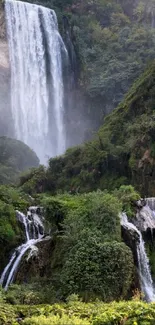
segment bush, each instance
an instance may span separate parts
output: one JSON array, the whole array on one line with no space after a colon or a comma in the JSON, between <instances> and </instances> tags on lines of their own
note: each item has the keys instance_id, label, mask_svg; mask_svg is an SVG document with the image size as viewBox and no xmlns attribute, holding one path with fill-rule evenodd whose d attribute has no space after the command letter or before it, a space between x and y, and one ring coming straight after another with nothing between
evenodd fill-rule
<instances>
[{"instance_id":1,"label":"bush","mask_svg":"<svg viewBox=\"0 0 155 325\"><path fill-rule=\"evenodd\" d=\"M133 187L134 186L129 185L127 186L121 186L119 190L115 190L113 193L122 203L122 208L124 212L129 216L127 217L134 217L136 212L136 207L135 202L139 200L140 198L140 196L138 192L137 193Z\"/></svg>"},{"instance_id":2,"label":"bush","mask_svg":"<svg viewBox=\"0 0 155 325\"><path fill-rule=\"evenodd\" d=\"M92 235L88 237L84 230L83 236L83 240L81 239L70 251L62 269L61 278L61 284L63 292L67 294L75 293L81 295L85 301L98 297L105 301L109 301L126 297L131 285L132 280L133 268L134 268L132 254L129 248L122 243L113 242L109 243L100 243L98 236Z\"/></svg>"},{"instance_id":3,"label":"bush","mask_svg":"<svg viewBox=\"0 0 155 325\"><path fill-rule=\"evenodd\" d=\"M33 283L28 284L24 285L24 284L20 285L14 284L10 285L6 293L2 291L3 302L4 301L5 301L10 304L15 305L36 305L41 304L52 303L56 302L56 294L53 287L52 282L49 280L42 281L36 282L34 279Z\"/></svg>"},{"instance_id":4,"label":"bush","mask_svg":"<svg viewBox=\"0 0 155 325\"><path fill-rule=\"evenodd\" d=\"M95 301L97 302L87 304L80 302L75 302L67 304L56 304L51 306L47 305L37 306L18 306L0 305L0 325L17 325L19 324L18 320L20 320L22 324L27 325L154 325L155 313L154 304L147 304L143 302L137 301L129 301L125 302L123 301L118 303L114 302L109 304L105 304L99 301Z\"/></svg>"},{"instance_id":5,"label":"bush","mask_svg":"<svg viewBox=\"0 0 155 325\"><path fill-rule=\"evenodd\" d=\"M61 317L58 315L54 316L53 314L53 316L49 316L48 318L45 316L33 317L24 321L23 324L26 325L88 325L92 324L87 320L77 318L79 317L74 316L70 317L71 316L64 315Z\"/></svg>"}]
</instances>

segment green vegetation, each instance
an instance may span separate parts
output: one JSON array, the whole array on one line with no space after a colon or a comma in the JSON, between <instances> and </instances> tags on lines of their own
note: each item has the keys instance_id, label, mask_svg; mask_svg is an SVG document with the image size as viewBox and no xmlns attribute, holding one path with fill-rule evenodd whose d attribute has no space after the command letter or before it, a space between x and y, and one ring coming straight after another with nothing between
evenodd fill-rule
<instances>
[{"instance_id":1,"label":"green vegetation","mask_svg":"<svg viewBox=\"0 0 155 325\"><path fill-rule=\"evenodd\" d=\"M1 272L6 264L8 258L11 250L19 245L22 241L23 237L23 233L21 228L17 221L15 210L17 209L25 211L30 203L30 200L27 195L23 194L20 190L15 189L8 186L1 185L0 188L0 262L1 260L0 267L0 272Z\"/></svg>"},{"instance_id":2,"label":"green vegetation","mask_svg":"<svg viewBox=\"0 0 155 325\"><path fill-rule=\"evenodd\" d=\"M155 63L153 63L135 83L121 104L105 119L104 124L95 135L93 140L77 147L68 149L63 156L50 159L48 168L39 165L38 159L32 150L19 141L0 136L0 184L15 183L22 171L18 188L4 185L0 185L0 273L9 260L11 251L24 240L22 228L16 217L16 209L25 212L31 203L29 194L35 197L34 203L44 207L45 221L52 234L51 239L48 243L39 243L40 255L30 261L23 259L16 280L17 284L11 285L8 291L0 290L0 325L66 325L154 325L155 313L154 304L146 304L139 300L141 293L137 291L132 300L133 292L138 287L132 250L122 241L119 213L124 210L131 219L136 212L135 201L141 197L134 189L133 185L143 195L155 195L154 183L155 179ZM85 116L94 121L94 126L98 125L100 119L116 107L133 82L142 72L155 53L155 0L149 0L146 7L144 0L139 1L107 0L80 1L66 0L40 1L34 1L53 8L57 11L62 33L65 39L67 28L76 52L79 70L77 84L79 93L84 96L86 105L79 108ZM155 276L154 241L146 234L147 250L154 278ZM68 19L66 28L64 19Z\"/></svg>"},{"instance_id":3,"label":"green vegetation","mask_svg":"<svg viewBox=\"0 0 155 325\"><path fill-rule=\"evenodd\" d=\"M52 228L55 233L54 239L55 245L51 259L51 281L59 299L63 299L73 293L79 294L85 302L97 297L105 301L110 301L114 299L125 298L131 294L131 285L133 281L133 273L134 271L132 254L130 250L122 241L119 214L124 203L124 194L123 189L126 191L126 196L127 208L129 205L129 199L132 202L140 197L132 187L124 187L115 193L115 195L100 191L84 194L73 195L69 194L58 195L54 197L44 195L40 195L40 203L45 209L45 215ZM118 197L119 192L119 201Z\"/></svg>"},{"instance_id":4,"label":"green vegetation","mask_svg":"<svg viewBox=\"0 0 155 325\"><path fill-rule=\"evenodd\" d=\"M121 233L121 228L119 214L124 206L128 209L139 196L131 186L121 188L113 194L100 191L84 194L73 195L69 194L63 194L53 197L46 194L39 194L36 198L36 202L43 206L45 211L45 219L49 228L51 229L52 237L48 244L44 243L40 243L38 260L30 263L23 259L21 267L18 272L17 283L23 285L19 287L15 285L10 288L5 297L6 301L11 304L44 303L50 303L66 300L69 295L74 294L78 294L85 302L93 300L97 298L107 302L114 300L125 299L131 297L133 288L136 289L134 281L134 265L132 251L122 242ZM12 210L6 211L6 217L3 212L1 219L2 221L0 228L2 233L0 235L2 245L1 248L1 261L6 264L8 253L21 238L21 233L20 226L16 220L15 213L15 208L19 208L23 210L27 207L28 201L21 192L13 189L1 186L0 193L3 205ZM126 193L126 201L123 194ZM7 255L4 248L7 247Z\"/></svg>"},{"instance_id":5,"label":"green vegetation","mask_svg":"<svg viewBox=\"0 0 155 325\"><path fill-rule=\"evenodd\" d=\"M146 67L155 57L155 5L154 0L148 0L147 5L145 0L138 1L128 0L91 0L34 0L31 2L40 4L56 10L59 22L61 33L66 41L72 65L77 79L75 95L73 107L67 111L67 118L72 122L74 115L85 119L85 127L92 127L96 129L103 123L103 119L105 115L113 110L121 101L133 83L144 71ZM76 63L70 44L67 40L68 31L75 50L76 56ZM91 130L86 129L85 139L90 138ZM74 133L79 133L79 123L77 127L75 131L77 121L74 122ZM88 125L86 121L89 121Z\"/></svg>"},{"instance_id":6,"label":"green vegetation","mask_svg":"<svg viewBox=\"0 0 155 325\"><path fill-rule=\"evenodd\" d=\"M45 172L43 180L48 180L45 185L44 190L54 193L65 191L71 192L72 194L80 192L88 192L93 190L102 189L114 190L122 185L132 184L143 196L155 196L155 189L154 185L155 177L155 159L154 157L155 129L155 64L154 62L134 84L122 103L105 119L105 123L99 130L93 140L75 148L68 149L63 156L54 158L49 160L49 166ZM30 180L34 191L37 187L36 175L27 182L22 182L23 189L30 193L32 192L32 187L29 186ZM38 170L38 177L40 177L40 170Z\"/></svg>"},{"instance_id":7,"label":"green vegetation","mask_svg":"<svg viewBox=\"0 0 155 325\"><path fill-rule=\"evenodd\" d=\"M95 118L96 112L96 108L102 110L97 113L101 116L116 107L135 80L145 70L146 63L154 59L154 44L155 30L151 13L155 14L153 10L155 5L154 0L149 0L146 5L145 0L139 1L135 3L135 1L128 1L100 0L88 1L73 1L73 5L66 7L65 13L70 17L73 28L75 42L75 46L78 50L78 53L82 67L80 78L80 85L92 99L97 99L93 102L92 113L92 117Z\"/></svg>"},{"instance_id":8,"label":"green vegetation","mask_svg":"<svg viewBox=\"0 0 155 325\"><path fill-rule=\"evenodd\" d=\"M121 104L114 110L135 79L139 76L149 62L154 58L155 50L155 0L149 0L146 5L144 1L103 0L83 1L50 1L38 0L37 2L56 9L62 33L65 39L67 28L76 51L79 70L77 79L78 91L85 99L86 105L82 106L83 115L94 121L94 126L98 125L101 118L113 110L111 114L104 119L104 124L95 135L93 140L77 147L68 149L64 155L49 160L49 167L38 166L38 160L35 154L21 142L3 137L0 138L0 183L4 184L16 181L18 174L24 171L20 178L19 188L0 186L0 264L1 271L9 258L11 250L20 244L23 238L23 233L16 219L15 209L25 211L29 203L28 193L35 197L35 201L45 209L45 220L51 230L52 237L47 250L42 242L40 246L42 260L30 261L22 260L22 266L17 278L17 284L10 287L7 293L0 291L0 325L16 325L21 317L21 324L32 325L154 325L155 313L153 304L145 304L134 297L135 301L124 302L123 299L131 299L133 290L138 287L132 251L122 240L119 213L124 210L131 219L135 214L135 202L141 196L134 190L133 186L143 195L155 196L155 62L148 66L147 70L133 85ZM147 248L154 278L155 270L154 243L148 242ZM68 19L66 28L65 24L64 19ZM25 172L30 166L35 167Z\"/></svg>"},{"instance_id":9,"label":"green vegetation","mask_svg":"<svg viewBox=\"0 0 155 325\"><path fill-rule=\"evenodd\" d=\"M16 182L17 178L21 172L28 169L33 167L37 167L39 165L39 161L35 153L26 145L20 141L13 139L12 139L5 137L0 137L0 184L8 184Z\"/></svg>"},{"instance_id":10,"label":"green vegetation","mask_svg":"<svg viewBox=\"0 0 155 325\"><path fill-rule=\"evenodd\" d=\"M131 284L133 272L133 263L132 254L129 248L122 243L113 242L109 243L100 243L97 236L92 236L94 235L83 231L83 240L81 240L71 249L63 268L61 276L61 280L63 291L68 295L72 293L79 293L85 301L89 300L93 300L98 297L105 301L111 301L117 299L120 297L126 297Z\"/></svg>"},{"instance_id":11,"label":"green vegetation","mask_svg":"<svg viewBox=\"0 0 155 325\"><path fill-rule=\"evenodd\" d=\"M43 306L18 306L13 307L9 305L0 305L0 325L18 325L20 320L21 324L30 325L97 325L154 325L155 313L154 304L147 304L143 302L138 301L122 302L124 301L118 303L114 302L110 304L104 304L98 300L94 303L85 304L79 301L76 301L76 296L71 296L67 304L56 304L52 306L47 305Z\"/></svg>"}]
</instances>

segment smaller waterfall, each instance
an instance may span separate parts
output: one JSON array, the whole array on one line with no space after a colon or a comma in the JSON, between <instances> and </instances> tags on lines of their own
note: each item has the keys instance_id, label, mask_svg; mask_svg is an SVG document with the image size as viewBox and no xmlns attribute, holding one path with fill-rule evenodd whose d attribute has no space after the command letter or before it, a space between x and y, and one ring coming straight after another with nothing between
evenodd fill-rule
<instances>
[{"instance_id":1,"label":"smaller waterfall","mask_svg":"<svg viewBox=\"0 0 155 325\"><path fill-rule=\"evenodd\" d=\"M146 300L150 302L155 301L155 297L154 292L153 283L152 279L149 265L149 261L145 250L145 247L141 232L139 231L135 225L128 221L127 215L124 213L122 213L121 218L121 225L125 228L132 232L136 232L138 234L139 238L139 242L137 242L137 251L138 263L140 279L141 289L145 296Z\"/></svg>"},{"instance_id":2,"label":"smaller waterfall","mask_svg":"<svg viewBox=\"0 0 155 325\"><path fill-rule=\"evenodd\" d=\"M18 247L19 248L16 248L11 257L9 262L5 268L2 274L0 280L0 284L5 288L3 289L7 290L9 285L14 281L16 275L19 268L20 263L25 253L30 250L30 254L29 254L28 258L32 257L34 253L36 253L38 250L36 246L37 243L43 241L47 240L50 238L44 236L44 227L40 216L38 213L38 207L30 207L28 211L26 216L21 212L17 210L16 212L18 220L24 225L26 242Z\"/></svg>"},{"instance_id":3,"label":"smaller waterfall","mask_svg":"<svg viewBox=\"0 0 155 325\"><path fill-rule=\"evenodd\" d=\"M27 241L31 240L30 239L28 228L28 219L26 219L25 215L21 212L17 210L16 209L17 216L19 221L23 224L25 228L25 232Z\"/></svg>"}]
</instances>

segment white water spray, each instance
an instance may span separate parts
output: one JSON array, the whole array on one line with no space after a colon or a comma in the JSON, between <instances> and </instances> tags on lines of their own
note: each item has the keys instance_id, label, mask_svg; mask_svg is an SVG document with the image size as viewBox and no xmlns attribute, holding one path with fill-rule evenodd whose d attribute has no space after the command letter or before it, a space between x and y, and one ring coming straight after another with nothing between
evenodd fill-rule
<instances>
[{"instance_id":1,"label":"white water spray","mask_svg":"<svg viewBox=\"0 0 155 325\"><path fill-rule=\"evenodd\" d=\"M132 232L136 232L137 233L139 238L139 242L137 242L137 250L138 264L138 268L140 277L141 289L145 296L146 300L150 302L155 301L155 297L154 292L153 283L152 279L149 265L149 261L145 250L145 247L141 232L139 231L135 225L128 221L127 215L124 212L121 216L121 225Z\"/></svg>"},{"instance_id":2,"label":"white water spray","mask_svg":"<svg viewBox=\"0 0 155 325\"><path fill-rule=\"evenodd\" d=\"M35 245L40 242L42 241L49 240L49 237L44 237L44 229L42 221L40 217L37 213L37 211L38 207L30 207L26 217L22 212L16 210L18 220L24 225L26 241L25 243L21 245L16 249L11 257L9 262L5 268L2 274L0 280L0 284L5 288L3 289L7 290L9 285L13 282L18 271L22 258L27 251L30 251L28 258L32 257L37 251L38 253L38 249Z\"/></svg>"},{"instance_id":3,"label":"white water spray","mask_svg":"<svg viewBox=\"0 0 155 325\"><path fill-rule=\"evenodd\" d=\"M54 11L44 7L19 1L10 0L6 0L5 5L6 16L11 68L11 96L12 114L15 126L16 137L27 144L36 152L42 163L46 162L47 158L58 155L63 153L66 147L64 120L64 93L62 69L62 52L67 56L67 51L58 30L57 18Z\"/></svg>"}]
</instances>

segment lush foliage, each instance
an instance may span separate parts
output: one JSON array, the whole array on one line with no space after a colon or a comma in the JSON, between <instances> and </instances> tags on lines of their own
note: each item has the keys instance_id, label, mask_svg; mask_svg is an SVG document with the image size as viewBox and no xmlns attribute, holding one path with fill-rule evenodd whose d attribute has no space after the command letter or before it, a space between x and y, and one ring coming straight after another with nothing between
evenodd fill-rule
<instances>
[{"instance_id":1,"label":"lush foliage","mask_svg":"<svg viewBox=\"0 0 155 325\"><path fill-rule=\"evenodd\" d=\"M52 235L49 262L45 267L43 260L39 261L43 270L42 279L36 278L33 283L33 271L35 277L36 271L32 268L31 282L24 286L12 286L6 294L1 290L0 295L0 324L7 325L18 323L18 318L22 318L22 324L33 325L39 324L68 325L123 325L153 325L155 316L153 305L146 305L142 302L114 303L110 305L101 303L97 299L101 299L107 302L131 297L131 291L134 286L133 279L134 268L132 252L122 241L119 214L123 209L131 218L135 212L134 202L139 199L139 195L129 184L134 184L144 194L154 194L155 162L155 96L155 64L153 64L135 84L124 100L112 114L105 119L105 124L100 129L92 141L80 146L67 150L63 156L50 159L48 169L43 166L33 169L21 175L20 184L22 190L32 195L47 191L47 195L43 194L36 196L36 200L45 208L45 216L51 229ZM67 19L70 36L74 45L80 66L78 77L78 86L87 99L86 114L98 124L98 120L118 104L135 78L140 75L149 60L154 57L155 22L154 7L154 0L149 0L146 7L144 0L136 2L119 0L69 1L50 1L40 1L45 5L52 6L57 10L62 32L65 38L66 28L61 22ZM21 191L6 187L0 185L0 252L1 268L5 266L11 250L20 243L23 235L16 219L15 209L27 210L28 200ZM35 154L26 146L18 141L1 137L0 142L1 157L0 162L0 180L1 184L15 181L18 173L32 166L37 167L38 160ZM13 304L27 304L52 303L56 301L69 300L68 304L37 307L11 307L4 304L5 302ZM70 301L78 298L76 294L86 302L96 299L96 303L92 304ZM28 279L28 267L24 269L24 259L19 282L22 282L26 271ZM50 192L58 195L51 197ZM81 193L97 190L87 194ZM66 298L72 294L71 299Z\"/></svg>"},{"instance_id":2,"label":"lush foliage","mask_svg":"<svg viewBox=\"0 0 155 325\"><path fill-rule=\"evenodd\" d=\"M47 305L43 306L22 306L12 307L9 305L0 305L0 325L17 325L21 322L22 324L29 325L123 325L154 325L155 313L154 304L147 304L143 302L136 301L120 302L118 303L114 302L110 304L104 304L98 301L98 302L86 304L76 301L76 296L70 297L69 302L61 305L57 304L51 306Z\"/></svg>"},{"instance_id":3,"label":"lush foliage","mask_svg":"<svg viewBox=\"0 0 155 325\"><path fill-rule=\"evenodd\" d=\"M15 247L19 245L23 238L23 234L22 230L17 221L15 210L26 210L29 204L30 199L29 199L27 195L23 194L20 190L15 189L8 186L1 185L0 188L0 262L1 260L0 267L0 272L1 272L6 263L7 260L11 250Z\"/></svg>"},{"instance_id":4,"label":"lush foliage","mask_svg":"<svg viewBox=\"0 0 155 325\"><path fill-rule=\"evenodd\" d=\"M67 229L67 234L71 233L72 240L74 237L80 236L80 231L85 228L89 228L93 231L95 229L101 231L102 235L106 239L114 239L120 240L120 226L119 213L122 209L121 200L120 201L114 196L106 192L97 191L91 193L80 195L73 195L69 194L59 195L55 197L45 196L41 197L41 204L45 207L46 211L46 218L53 224L59 225L63 223L63 228Z\"/></svg>"},{"instance_id":5,"label":"lush foliage","mask_svg":"<svg viewBox=\"0 0 155 325\"><path fill-rule=\"evenodd\" d=\"M42 165L41 165L37 168L32 168L29 170L21 174L20 173L20 178L19 185L21 188L22 186L24 191L32 195L36 192L43 192L45 189L47 185L46 168Z\"/></svg>"},{"instance_id":6,"label":"lush foliage","mask_svg":"<svg viewBox=\"0 0 155 325\"><path fill-rule=\"evenodd\" d=\"M58 195L55 197L45 196L47 195L40 196L40 202L45 208L45 214L47 219L55 230L57 234L55 238L55 247L52 258L51 267L52 280L59 297L63 298L73 293L77 293L86 301L97 297L101 298L105 301L110 301L121 297L125 297L129 294L132 281L133 270L134 271L132 254L129 248L123 243L121 243L121 231L119 215L122 209L121 193L120 188L119 197L119 201L115 195L99 191L81 195L74 195L70 194ZM123 190L134 200L139 195L130 187Z\"/></svg>"},{"instance_id":7,"label":"lush foliage","mask_svg":"<svg viewBox=\"0 0 155 325\"><path fill-rule=\"evenodd\" d=\"M142 195L151 196L155 195L154 187L155 171L155 156L154 151L155 135L155 116L154 112L155 104L155 63L153 63L140 78L134 84L122 103L105 119L105 123L99 130L93 140L80 146L67 150L63 156L50 159L48 168L46 172L47 181L45 189L54 193L59 191L66 190L72 193L90 191L97 188L113 190L121 185L132 184L137 188Z\"/></svg>"},{"instance_id":8,"label":"lush foliage","mask_svg":"<svg viewBox=\"0 0 155 325\"><path fill-rule=\"evenodd\" d=\"M86 194L80 194L76 195L68 194L63 194L52 197L49 195L39 194L35 201L45 208L45 219L47 223L47 229L51 228L52 238L48 245L44 243L40 243L39 249L40 253L36 262L27 263L24 258L17 277L17 283L28 283L20 288L12 286L6 294L6 301L13 304L24 303L48 303L66 299L68 295L75 293L80 295L84 301L87 301L98 298L108 301L115 299L126 298L131 296L131 286L133 282L133 277L134 269L132 251L122 242L121 235L121 230L119 214L122 209L122 204L124 200L124 191L121 198L121 188L115 195L99 191ZM19 191L2 186L0 189L0 194L3 201L3 212L5 204L8 209L6 212L6 218L2 213L1 231L0 237L2 245L1 252L1 261L6 264L8 251L20 240L21 232L15 216L15 208L23 209L27 207L28 202L21 196ZM138 196L133 188L123 187L131 201ZM7 255L4 247L7 247ZM127 200L129 206L129 200Z\"/></svg>"},{"instance_id":9,"label":"lush foliage","mask_svg":"<svg viewBox=\"0 0 155 325\"><path fill-rule=\"evenodd\" d=\"M139 193L135 191L133 187L130 185L126 186L122 185L119 189L114 190L113 194L122 202L122 210L126 212L126 213L129 218L135 216L136 210L135 202L139 200L140 198L140 197Z\"/></svg>"},{"instance_id":10,"label":"lush foliage","mask_svg":"<svg viewBox=\"0 0 155 325\"><path fill-rule=\"evenodd\" d=\"M100 243L97 236L93 236L93 234L88 234L92 237L87 237L88 235L84 230L83 235L83 240L78 241L76 245L71 249L63 268L61 275L61 281L63 290L65 294L78 293L83 297L85 301L95 299L96 295L105 301L110 301L122 297L126 297L131 284L133 272L133 265L132 254L129 248L122 243L113 242L109 243Z\"/></svg>"},{"instance_id":11,"label":"lush foliage","mask_svg":"<svg viewBox=\"0 0 155 325\"><path fill-rule=\"evenodd\" d=\"M79 128L98 127L103 121L103 117L118 105L134 81L144 70L148 63L154 59L155 53L155 19L154 0L147 0L147 6L145 0L138 1L108 0L49 0L33 0L32 2L39 3L56 10L58 16L60 29L67 46L72 67L71 67L76 77L76 89L71 109L67 108L67 121L73 124L72 117L74 121L72 136L79 132ZM85 139L91 134L90 130L86 130ZM80 120L80 124L77 122L75 116ZM66 38L70 36L70 41ZM76 53L76 61L74 53ZM68 96L71 96L70 91Z\"/></svg>"}]
</instances>

